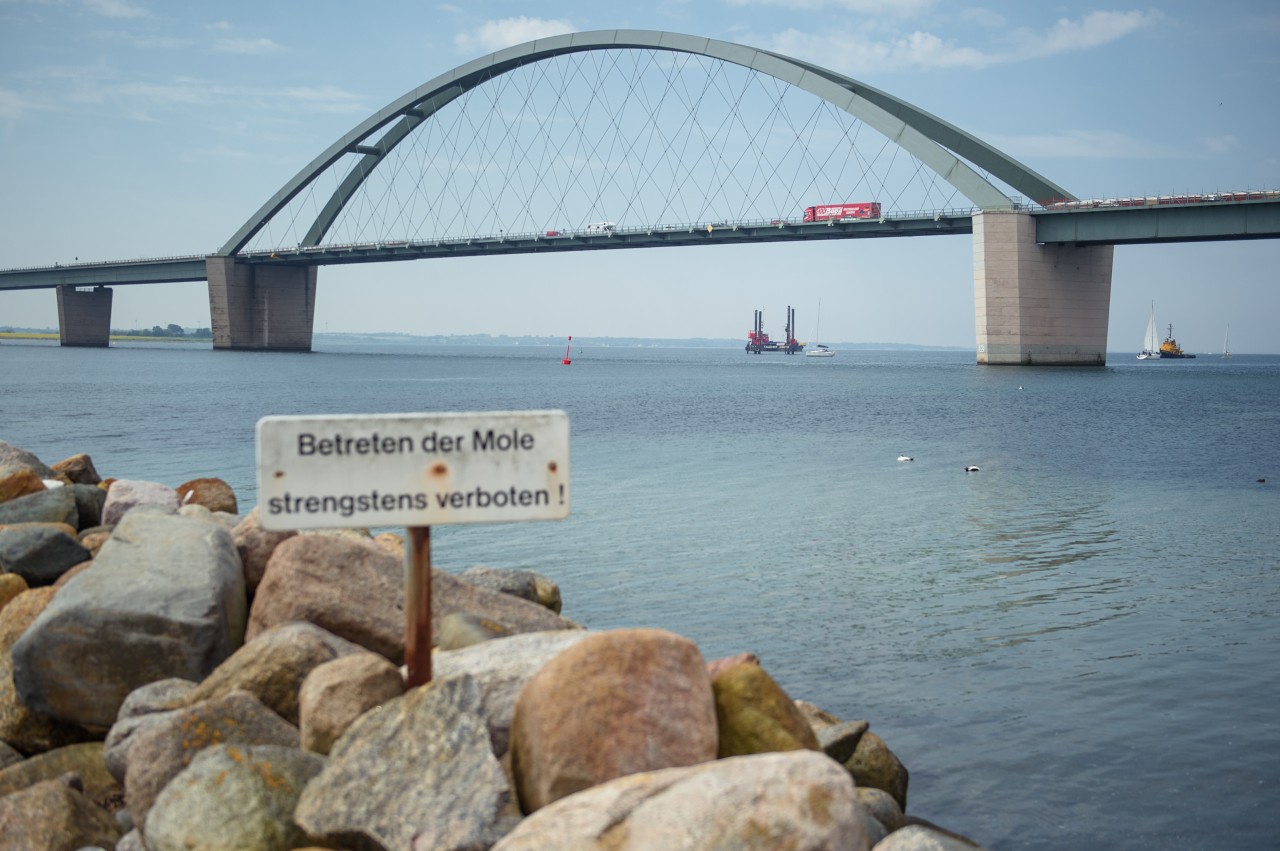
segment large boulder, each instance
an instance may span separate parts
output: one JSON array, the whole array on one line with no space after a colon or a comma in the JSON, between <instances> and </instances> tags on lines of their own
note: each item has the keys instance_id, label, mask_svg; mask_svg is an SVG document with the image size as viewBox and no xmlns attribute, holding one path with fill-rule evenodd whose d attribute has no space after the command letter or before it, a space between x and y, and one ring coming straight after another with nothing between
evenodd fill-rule
<instances>
[{"instance_id":1,"label":"large boulder","mask_svg":"<svg viewBox=\"0 0 1280 851\"><path fill-rule=\"evenodd\" d=\"M29 468L21 467L0 468L0 504L16 498L46 490L44 482L40 476Z\"/></svg>"},{"instance_id":2,"label":"large boulder","mask_svg":"<svg viewBox=\"0 0 1280 851\"><path fill-rule=\"evenodd\" d=\"M404 581L402 565L370 542L329 536L299 535L283 541L275 549L253 599L246 637L250 642L269 628L292 621L307 621L400 664L404 653Z\"/></svg>"},{"instance_id":3,"label":"large boulder","mask_svg":"<svg viewBox=\"0 0 1280 851\"><path fill-rule=\"evenodd\" d=\"M267 628L287 621L305 620L382 655L398 665L404 661L405 585L403 562L367 538L306 534L290 538L276 546L252 603L247 636L249 640ZM486 617L513 633L575 628L573 623L536 604L475 586L441 571L432 570L432 639L438 643L441 619L452 612L464 612Z\"/></svg>"},{"instance_id":4,"label":"large boulder","mask_svg":"<svg viewBox=\"0 0 1280 851\"><path fill-rule=\"evenodd\" d=\"M522 821L493 851L542 851L551 847L579 851L620 851L624 849L679 849L683 851L866 851L869 847L851 778L839 765L822 754L805 750L736 757L697 765L622 777L553 802Z\"/></svg>"},{"instance_id":5,"label":"large boulder","mask_svg":"<svg viewBox=\"0 0 1280 851\"><path fill-rule=\"evenodd\" d=\"M185 698L197 684L176 677L147 684L131 692L120 708L117 719L108 732L104 744L104 762L108 772L121 783L125 779L129 750L144 732L166 723L164 719L186 706Z\"/></svg>"},{"instance_id":6,"label":"large boulder","mask_svg":"<svg viewBox=\"0 0 1280 851\"><path fill-rule=\"evenodd\" d=\"M527 682L548 662L561 652L591 634L582 630L556 630L546 632L526 633L490 641L457 650L436 652L433 656L433 676L441 680L466 674L473 678L481 692L482 714L488 727L493 751L500 759L508 753L511 724L517 698Z\"/></svg>"},{"instance_id":7,"label":"large boulder","mask_svg":"<svg viewBox=\"0 0 1280 851\"><path fill-rule=\"evenodd\" d=\"M52 465L52 470L57 474L65 475L72 483L79 484L96 485L100 483L101 479L89 455L84 453L80 453L57 462Z\"/></svg>"},{"instance_id":8,"label":"large boulder","mask_svg":"<svg viewBox=\"0 0 1280 851\"><path fill-rule=\"evenodd\" d=\"M530 813L560 798L624 775L697 764L715 759L717 746L715 705L705 661L693 641L658 629L629 629L590 634L554 657L526 683L517 700L510 731L512 769L523 812Z\"/></svg>"},{"instance_id":9,"label":"large boulder","mask_svg":"<svg viewBox=\"0 0 1280 851\"><path fill-rule=\"evenodd\" d=\"M29 469L37 474L43 479L51 479L56 477L55 471L41 462L37 456L27 451L14 446L0 439L0 469L12 467Z\"/></svg>"},{"instance_id":10,"label":"large boulder","mask_svg":"<svg viewBox=\"0 0 1280 851\"><path fill-rule=\"evenodd\" d=\"M463 571L458 578L483 588L512 595L533 602L538 602L536 575L530 571L493 567L485 565L477 565Z\"/></svg>"},{"instance_id":11,"label":"large boulder","mask_svg":"<svg viewBox=\"0 0 1280 851\"><path fill-rule=\"evenodd\" d=\"M889 794L903 811L907 811L907 796L909 781L909 771L883 741L875 733L867 732L860 737L853 755L844 763L859 786L881 789Z\"/></svg>"},{"instance_id":12,"label":"large boulder","mask_svg":"<svg viewBox=\"0 0 1280 851\"><path fill-rule=\"evenodd\" d=\"M72 567L91 558L89 550L82 546L75 536L64 531L67 527L57 524L26 523L13 525L0 529L0 571L21 575L31 588L51 584Z\"/></svg>"},{"instance_id":13,"label":"large boulder","mask_svg":"<svg viewBox=\"0 0 1280 851\"><path fill-rule=\"evenodd\" d=\"M58 591L52 585L40 588L27 590L14 597L0 612L0 741L5 741L24 754L36 754L84 741L92 736L78 725L60 721L34 711L19 698L13 679L11 648L43 611Z\"/></svg>"},{"instance_id":14,"label":"large boulder","mask_svg":"<svg viewBox=\"0 0 1280 851\"><path fill-rule=\"evenodd\" d=\"M55 779L67 774L73 774L81 780L80 790L90 799L101 806L122 796L123 789L119 782L109 773L105 765L103 744L99 742L87 742L67 746L36 755L0 770L0 798L40 782Z\"/></svg>"},{"instance_id":15,"label":"large boulder","mask_svg":"<svg viewBox=\"0 0 1280 851\"><path fill-rule=\"evenodd\" d=\"M37 712L104 731L111 726L125 697L138 686L173 676L200 682L243 642L246 600L242 570L229 531L217 526L161 514L135 513L124 518L89 569L68 582L12 649L14 682L22 701Z\"/></svg>"},{"instance_id":16,"label":"large boulder","mask_svg":"<svg viewBox=\"0 0 1280 851\"><path fill-rule=\"evenodd\" d=\"M15 574L5 573L0 573L0 611L4 608L8 603L30 587L23 578Z\"/></svg>"},{"instance_id":17,"label":"large boulder","mask_svg":"<svg viewBox=\"0 0 1280 851\"><path fill-rule=\"evenodd\" d=\"M718 756L722 758L749 754L800 749L821 750L818 740L808 722L780 686L755 662L740 662L720 670L711 681L714 693L719 734Z\"/></svg>"},{"instance_id":18,"label":"large boulder","mask_svg":"<svg viewBox=\"0 0 1280 851\"><path fill-rule=\"evenodd\" d=\"M113 817L86 797L80 789L78 777L70 775L62 778L40 782L0 799L0 851L72 851L85 847L113 848L123 832Z\"/></svg>"},{"instance_id":19,"label":"large boulder","mask_svg":"<svg viewBox=\"0 0 1280 851\"><path fill-rule=\"evenodd\" d=\"M45 490L18 497L5 502L0 502L0 525L5 525L31 522L64 523L78 529L81 528L76 495L73 489L66 487L60 487L50 490Z\"/></svg>"},{"instance_id":20,"label":"large boulder","mask_svg":"<svg viewBox=\"0 0 1280 851\"><path fill-rule=\"evenodd\" d=\"M119 523L126 513L140 506L152 506L166 513L176 513L179 507L179 500L176 490L164 484L149 481L120 479L113 482L109 487L102 512L101 523L110 525Z\"/></svg>"},{"instance_id":21,"label":"large boulder","mask_svg":"<svg viewBox=\"0 0 1280 851\"><path fill-rule=\"evenodd\" d=\"M480 695L472 678L463 676L429 682L361 717L336 743L322 772L306 786L293 818L317 844L341 848L406 849L417 840L414 847L436 851L465 851L488 848L514 825L519 818L505 773L490 749L486 725L480 717Z\"/></svg>"},{"instance_id":22,"label":"large boulder","mask_svg":"<svg viewBox=\"0 0 1280 851\"><path fill-rule=\"evenodd\" d=\"M276 548L281 542L297 535L295 530L276 531L263 529L260 522L260 507L256 506L233 529L232 535L241 559L249 592L254 594L261 581L270 558Z\"/></svg>"},{"instance_id":23,"label":"large boulder","mask_svg":"<svg viewBox=\"0 0 1280 851\"><path fill-rule=\"evenodd\" d=\"M289 851L305 844L303 832L293 823L293 813L303 786L323 768L324 758L290 748L270 745L216 745L199 753L163 790L150 809L145 822L145 841L149 851Z\"/></svg>"},{"instance_id":24,"label":"large boulder","mask_svg":"<svg viewBox=\"0 0 1280 851\"><path fill-rule=\"evenodd\" d=\"M405 684L398 668L381 655L363 651L343 656L316 666L305 678L298 694L298 712L302 748L320 754L328 754L336 741L363 713L405 693Z\"/></svg>"},{"instance_id":25,"label":"large boulder","mask_svg":"<svg viewBox=\"0 0 1280 851\"><path fill-rule=\"evenodd\" d=\"M185 704L192 705L239 690L250 692L288 722L296 726L299 722L299 691L308 674L318 666L342 656L365 652L360 646L340 638L313 624L304 622L290 622L268 630L240 648L185 697Z\"/></svg>"},{"instance_id":26,"label":"large boulder","mask_svg":"<svg viewBox=\"0 0 1280 851\"><path fill-rule=\"evenodd\" d=\"M191 480L180 485L176 490L180 505L201 505L213 512L223 512L233 515L238 514L237 502L233 489L221 478L206 477Z\"/></svg>"},{"instance_id":27,"label":"large boulder","mask_svg":"<svg viewBox=\"0 0 1280 851\"><path fill-rule=\"evenodd\" d=\"M138 734L129 752L125 778L125 788L130 811L137 825L143 825L151 807L162 790L203 750L217 744L237 744L244 745L267 744L297 748L299 741L297 729L272 712L253 696L244 692L236 693L164 715L160 723Z\"/></svg>"}]
</instances>

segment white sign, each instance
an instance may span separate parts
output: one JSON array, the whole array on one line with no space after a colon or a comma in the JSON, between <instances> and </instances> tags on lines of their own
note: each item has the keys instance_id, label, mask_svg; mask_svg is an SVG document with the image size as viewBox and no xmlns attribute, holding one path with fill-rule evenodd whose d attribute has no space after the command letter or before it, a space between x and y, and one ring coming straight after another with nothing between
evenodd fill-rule
<instances>
[{"instance_id":1,"label":"white sign","mask_svg":"<svg viewBox=\"0 0 1280 851\"><path fill-rule=\"evenodd\" d=\"M570 513L570 450L568 417L564 411L504 411L500 412L265 417L257 423L257 464L261 526L271 530L346 527L412 526L563 519Z\"/></svg>"}]
</instances>

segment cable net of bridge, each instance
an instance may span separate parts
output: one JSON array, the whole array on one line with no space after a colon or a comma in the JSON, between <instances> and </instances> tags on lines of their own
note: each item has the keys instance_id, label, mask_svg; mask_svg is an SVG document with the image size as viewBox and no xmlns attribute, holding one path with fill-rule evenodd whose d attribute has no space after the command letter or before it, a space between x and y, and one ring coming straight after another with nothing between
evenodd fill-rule
<instances>
[{"instance_id":1,"label":"cable net of bridge","mask_svg":"<svg viewBox=\"0 0 1280 851\"><path fill-rule=\"evenodd\" d=\"M620 229L801 221L806 207L822 204L876 202L884 215L969 206L950 184L879 132L824 100L770 76L707 56L655 50L617 49L584 52L535 61L493 77L454 100L418 126L385 157L351 197L317 244L326 246L580 232L590 224L608 222ZM361 153L345 154L278 212L245 248L251 251L300 246L330 197L364 157ZM362 144L376 146L378 133Z\"/></svg>"}]
</instances>

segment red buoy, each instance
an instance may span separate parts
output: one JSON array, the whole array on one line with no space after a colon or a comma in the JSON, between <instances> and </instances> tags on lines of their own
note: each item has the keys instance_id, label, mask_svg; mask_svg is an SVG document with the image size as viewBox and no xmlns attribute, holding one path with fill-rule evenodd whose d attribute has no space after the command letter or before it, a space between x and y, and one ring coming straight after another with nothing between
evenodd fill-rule
<instances>
[{"instance_id":1,"label":"red buoy","mask_svg":"<svg viewBox=\"0 0 1280 851\"><path fill-rule=\"evenodd\" d=\"M570 365L571 361L569 355L571 344L572 337L571 334L568 338L568 342L564 358L562 360L562 365Z\"/></svg>"}]
</instances>

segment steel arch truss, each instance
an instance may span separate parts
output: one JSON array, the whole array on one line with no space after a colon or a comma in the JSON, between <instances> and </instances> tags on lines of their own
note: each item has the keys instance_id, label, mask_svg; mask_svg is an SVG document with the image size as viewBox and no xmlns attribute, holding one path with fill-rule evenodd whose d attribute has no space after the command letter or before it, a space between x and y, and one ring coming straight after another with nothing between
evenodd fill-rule
<instances>
[{"instance_id":1,"label":"steel arch truss","mask_svg":"<svg viewBox=\"0 0 1280 851\"><path fill-rule=\"evenodd\" d=\"M317 246L361 184L400 142L445 106L473 88L517 68L559 56L590 51L637 49L689 53L732 63L772 77L810 93L862 121L917 158L982 210L1012 209L1014 201L963 160L985 170L1025 196L1041 203L1074 197L1024 165L960 129L898 98L832 71L778 54L723 41L659 31L609 30L560 35L514 46L465 64L426 83L379 110L324 151L277 192L217 252L222 256L236 255L288 203L343 156L352 153L362 156L321 209L301 245ZM380 138L371 143L370 138L385 129Z\"/></svg>"}]
</instances>

